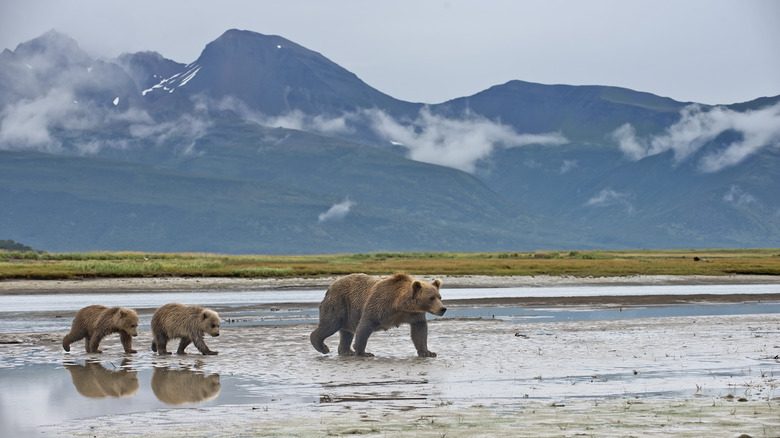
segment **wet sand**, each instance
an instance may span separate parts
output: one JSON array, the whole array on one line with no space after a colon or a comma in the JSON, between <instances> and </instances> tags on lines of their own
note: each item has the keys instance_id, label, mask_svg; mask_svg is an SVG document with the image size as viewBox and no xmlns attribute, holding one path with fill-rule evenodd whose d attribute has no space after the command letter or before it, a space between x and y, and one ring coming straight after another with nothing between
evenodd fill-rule
<instances>
[{"instance_id":1,"label":"wet sand","mask_svg":"<svg viewBox=\"0 0 780 438\"><path fill-rule=\"evenodd\" d=\"M314 436L359 434L381 436L719 436L780 436L780 314L650 318L602 321L510 322L494 319L434 318L429 323L429 348L439 354L435 359L417 358L406 327L373 334L367 345L376 358L345 358L317 353L307 340L313 324L269 326L223 326L222 336L206 340L219 356L201 356L191 346L187 356L158 357L148 350L151 333L143 330L135 341L139 353L125 356L116 335L102 342L103 355L87 355L80 342L67 354L59 346L64 333L0 334L0 370L44 365L65 374L67 363L97 361L105 370L124 370L141 375L163 368L195 370L205 376L221 376L223 383L236 382L247 400L206 406L196 403L150 409L141 407L129 413L79 417L35 427L35 432L48 436L116 436L118 432L132 436ZM191 289L195 279L133 279L134 281L90 280L40 285L22 282L0 282L3 293L28 293L34 290L86 291ZM623 277L616 279L592 279L610 284L620 281L653 281L645 284L725 284L724 278L671 278ZM305 285L293 282L239 281L223 285L216 281L205 284L204 289L248 288L299 288ZM583 279L502 277L504 286L559 284ZM708 300L716 297L649 297L620 297L620 301L646 299L651 304L666 300ZM462 277L444 285L485 286L485 279ZM581 297L578 306L609 305L608 297ZM732 278L733 283L780 281L772 277L751 278ZM13 395L0 390L0 406L9 407L14 403ZM538 304L565 306L576 303L559 299ZM318 279L305 284L325 288L330 280ZM153 389L136 383L137 398ZM756 296L724 296L735 303ZM335 350L339 335L325 341ZM777 294L768 294L766 301L779 301Z\"/></svg>"},{"instance_id":2,"label":"wet sand","mask_svg":"<svg viewBox=\"0 0 780 438\"><path fill-rule=\"evenodd\" d=\"M115 374L119 368L141 373L162 367L182 368L238 380L249 396L246 402L204 407L193 404L112 415L90 416L37 427L40 433L59 436L115 436L118 430L133 436L305 436L355 434L386 436L494 436L501 433L516 436L738 436L744 433L754 437L780 435L780 315L754 315L567 322L511 323L495 320L436 319L430 322L429 347L438 353L438 358L418 359L405 328L373 334L368 344L375 358L346 358L316 353L307 340L313 325L225 327L221 337L206 340L219 356L201 356L192 350L185 356L158 357L148 351L149 332L142 332L136 342L139 353L125 356L115 335L102 343L103 355L88 355L77 344L69 354L58 348L62 333L12 336L17 343L0 345L3 364L50 364L58 367L73 361L93 360ZM9 407L13 400L3 394L0 401ZM150 391L136 383L132 391ZM337 344L337 337L327 339L332 348ZM116 382L97 386L118 387Z\"/></svg>"}]
</instances>

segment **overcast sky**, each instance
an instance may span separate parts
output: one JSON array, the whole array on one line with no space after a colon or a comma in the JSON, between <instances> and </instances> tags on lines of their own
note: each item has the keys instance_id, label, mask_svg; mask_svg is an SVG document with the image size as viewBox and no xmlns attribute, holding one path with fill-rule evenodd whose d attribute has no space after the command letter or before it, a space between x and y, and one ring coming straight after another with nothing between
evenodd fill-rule
<instances>
[{"instance_id":1,"label":"overcast sky","mask_svg":"<svg viewBox=\"0 0 780 438\"><path fill-rule=\"evenodd\" d=\"M15 49L18 44L55 29L76 39L82 48L97 57L114 57L124 52L152 50L184 64L196 60L205 45L231 28L279 35L318 52L359 76L364 82L396 98L415 102L436 103L472 94L513 79L550 84L621 86L686 101L711 104L740 102L780 94L780 1L769 0L531 1L506 0L452 1L395 0L391 1L238 1L17 0L0 2L0 48Z\"/></svg>"}]
</instances>

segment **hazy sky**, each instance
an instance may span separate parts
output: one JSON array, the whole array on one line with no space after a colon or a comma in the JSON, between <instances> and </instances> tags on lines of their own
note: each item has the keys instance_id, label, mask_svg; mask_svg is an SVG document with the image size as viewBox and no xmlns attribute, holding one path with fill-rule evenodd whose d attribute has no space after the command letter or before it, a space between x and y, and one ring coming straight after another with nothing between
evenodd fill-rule
<instances>
[{"instance_id":1,"label":"hazy sky","mask_svg":"<svg viewBox=\"0 0 780 438\"><path fill-rule=\"evenodd\" d=\"M549 84L614 85L688 101L712 104L740 102L780 94L780 1L768 0L535 1L499 0L461 1L355 1L243 1L9 0L0 2L0 48L15 49L18 44L55 29L72 37L93 56L114 57L124 52L152 50L184 64L196 60L205 45L228 29L235 28L282 36L320 53L354 73L371 86L402 100L435 103L469 95L513 79Z\"/></svg>"}]
</instances>

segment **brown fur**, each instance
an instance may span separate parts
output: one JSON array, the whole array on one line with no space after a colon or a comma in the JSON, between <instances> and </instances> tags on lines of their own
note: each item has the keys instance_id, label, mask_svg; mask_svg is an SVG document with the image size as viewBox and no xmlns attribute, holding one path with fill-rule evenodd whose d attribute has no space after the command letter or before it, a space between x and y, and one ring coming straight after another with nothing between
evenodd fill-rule
<instances>
[{"instance_id":1,"label":"brown fur","mask_svg":"<svg viewBox=\"0 0 780 438\"><path fill-rule=\"evenodd\" d=\"M178 405L188 403L198 403L214 399L219 395L221 389L220 376L216 374L204 375L203 373L187 369L173 369L166 367L155 367L151 381L151 387L156 397L165 404L172 405Z\"/></svg>"},{"instance_id":2,"label":"brown fur","mask_svg":"<svg viewBox=\"0 0 780 438\"><path fill-rule=\"evenodd\" d=\"M406 323L411 324L411 337L420 357L435 357L436 353L429 351L427 347L427 329L426 312L441 316L447 310L442 304L439 289L442 282L438 279L431 283L418 281L405 274L398 274L385 278L376 278L363 274L351 274L335 281L328 289L320 307L319 327L311 333L310 340L315 349L323 353L328 353L329 349L323 341L338 330L340 334L339 355L373 356L365 350L368 338L372 333L381 329L385 330ZM354 336L354 351L349 347Z\"/></svg>"},{"instance_id":3,"label":"brown fur","mask_svg":"<svg viewBox=\"0 0 780 438\"><path fill-rule=\"evenodd\" d=\"M87 353L102 353L98 349L100 342L104 337L114 333L119 333L122 344L126 353L136 353L137 351L132 349L132 337L137 336L138 316L134 310L118 307L109 308L101 305L90 305L78 311L72 324L71 330L63 339L62 346L65 351L70 351L70 344L85 338L85 348Z\"/></svg>"},{"instance_id":4,"label":"brown fur","mask_svg":"<svg viewBox=\"0 0 780 438\"><path fill-rule=\"evenodd\" d=\"M162 355L172 354L166 350L167 342L171 339L180 338L181 340L176 354L186 354L185 349L192 342L203 355L215 355L219 353L209 349L204 340L204 334L207 333L212 336L218 336L221 323L218 314L212 310L197 306L188 306L176 303L169 303L159 308L154 314L151 321L151 326L153 337L152 350Z\"/></svg>"}]
</instances>

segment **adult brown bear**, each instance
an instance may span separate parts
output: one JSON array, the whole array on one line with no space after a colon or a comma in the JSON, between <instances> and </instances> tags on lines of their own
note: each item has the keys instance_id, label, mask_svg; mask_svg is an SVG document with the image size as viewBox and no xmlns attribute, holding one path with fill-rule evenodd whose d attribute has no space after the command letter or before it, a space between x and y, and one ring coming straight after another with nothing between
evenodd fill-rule
<instances>
[{"instance_id":1,"label":"adult brown bear","mask_svg":"<svg viewBox=\"0 0 780 438\"><path fill-rule=\"evenodd\" d=\"M429 351L427 347L427 330L426 312L441 316L447 311L441 302L440 287L442 282L438 279L431 283L419 281L405 274L398 274L385 278L376 278L363 274L352 274L336 280L328 289L320 307L319 326L310 335L311 342L315 349L322 353L329 353L329 349L324 343L324 339L340 331L339 356L374 356L365 350L368 339L372 333L381 329L386 330L404 323L411 324L411 339L420 357L435 357L436 353ZM350 347L354 336L354 352Z\"/></svg>"}]
</instances>

